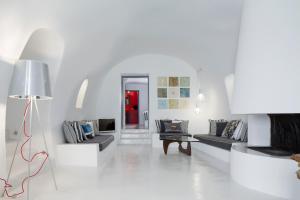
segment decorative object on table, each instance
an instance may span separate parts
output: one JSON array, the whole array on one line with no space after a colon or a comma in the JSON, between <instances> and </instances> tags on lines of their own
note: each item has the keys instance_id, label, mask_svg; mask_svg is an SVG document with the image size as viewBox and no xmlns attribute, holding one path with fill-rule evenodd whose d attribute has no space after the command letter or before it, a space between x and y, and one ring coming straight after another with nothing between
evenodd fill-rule
<instances>
[{"instance_id":1,"label":"decorative object on table","mask_svg":"<svg viewBox=\"0 0 300 200\"><path fill-rule=\"evenodd\" d=\"M50 85L48 66L40 61L26 60L20 60L15 65L9 92L9 98L21 99L26 101L24 116L19 132L23 128L23 139L21 133L15 148L14 153L9 169L7 179L0 179L5 182L4 191L3 196L14 198L19 196L25 192L25 186L27 182L27 200L30 200L30 180L42 170L47 161L50 165L51 173L55 189L57 189L56 179L51 161L49 158L48 147L45 134L45 131L42 125L39 111L37 103L38 100L48 100L52 99ZM17 153L19 148L22 159L27 163L28 172L26 177L21 181L21 191L13 194L11 194L12 189L16 190L12 184L10 184L10 180ZM46 151L36 152L32 152L32 119L34 109L36 112L37 120L42 130L42 136ZM40 167L36 170L32 172L31 163L36 161L41 161ZM27 146L28 152L24 151ZM27 123L27 119L29 116L29 123ZM27 130L27 125L29 125L29 130Z\"/></svg>"},{"instance_id":2,"label":"decorative object on table","mask_svg":"<svg viewBox=\"0 0 300 200\"><path fill-rule=\"evenodd\" d=\"M158 109L189 109L190 107L190 95L191 97L190 88L191 83L190 81L190 77L181 77L174 76L170 77L158 77L157 80L157 85Z\"/></svg>"},{"instance_id":3,"label":"decorative object on table","mask_svg":"<svg viewBox=\"0 0 300 200\"><path fill-rule=\"evenodd\" d=\"M300 168L300 154L295 154L290 158L296 161L297 163L298 161L298 165ZM298 179L300 179L300 169L296 172Z\"/></svg>"}]
</instances>

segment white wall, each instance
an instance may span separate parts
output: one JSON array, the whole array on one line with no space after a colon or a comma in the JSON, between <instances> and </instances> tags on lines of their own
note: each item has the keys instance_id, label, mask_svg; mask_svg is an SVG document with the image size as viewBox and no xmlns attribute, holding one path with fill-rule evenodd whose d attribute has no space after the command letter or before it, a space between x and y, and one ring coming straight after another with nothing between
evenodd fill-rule
<instances>
[{"instance_id":1,"label":"white wall","mask_svg":"<svg viewBox=\"0 0 300 200\"><path fill-rule=\"evenodd\" d=\"M138 90L139 92L139 123L140 125L144 125L145 119L144 120L144 115L143 113L148 110L148 105L149 107L148 100L148 84L146 83L126 83L125 85L125 89L128 90Z\"/></svg>"},{"instance_id":2,"label":"white wall","mask_svg":"<svg viewBox=\"0 0 300 200\"><path fill-rule=\"evenodd\" d=\"M97 105L96 109L92 109L95 105L89 104L87 101L86 106L91 106L86 110L94 110L86 114L91 118L95 117L112 118L116 118L116 125L119 130L121 126L120 119L121 121L121 74L149 74L149 87L150 99L149 103L150 125L150 130L154 131L156 128L154 120L167 118L174 119L186 119L190 120L190 132L194 134L198 133L202 133L206 134L208 131L208 118L222 118L227 119L232 118L230 112L224 84L224 77L226 76L213 72L203 71L200 75L201 88L206 96L202 112L198 116L194 111L196 100L198 94L199 84L196 69L180 59L163 55L148 54L130 58L122 62L111 69L104 78L98 89L92 92L96 95L92 99L96 98ZM157 110L157 76L189 76L191 79L191 108L184 110Z\"/></svg>"},{"instance_id":3,"label":"white wall","mask_svg":"<svg viewBox=\"0 0 300 200\"><path fill-rule=\"evenodd\" d=\"M271 122L269 116L265 114L257 114L255 115L249 115L248 118L248 145L251 146L271 146Z\"/></svg>"},{"instance_id":4,"label":"white wall","mask_svg":"<svg viewBox=\"0 0 300 200\"><path fill-rule=\"evenodd\" d=\"M300 61L299 57L300 47L300 1L296 0L245 0L242 18L238 51L237 56L235 76L235 87L232 106L232 112L238 114L254 114L277 113L300 113L300 94L299 90L300 80Z\"/></svg>"},{"instance_id":5,"label":"white wall","mask_svg":"<svg viewBox=\"0 0 300 200\"><path fill-rule=\"evenodd\" d=\"M4 177L6 175L5 173L6 163L5 134L5 129L6 109L6 104L11 75L13 70L13 69L12 65L5 62L3 62L0 58L0 83L1 87L0 94L0 164L0 177Z\"/></svg>"}]
</instances>

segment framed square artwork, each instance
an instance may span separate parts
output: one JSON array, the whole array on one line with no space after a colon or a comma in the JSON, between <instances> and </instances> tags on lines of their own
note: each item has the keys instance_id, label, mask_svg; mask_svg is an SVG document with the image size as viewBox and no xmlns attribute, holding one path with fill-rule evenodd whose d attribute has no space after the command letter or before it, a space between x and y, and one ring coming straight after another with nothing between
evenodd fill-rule
<instances>
[{"instance_id":1,"label":"framed square artwork","mask_svg":"<svg viewBox=\"0 0 300 200\"><path fill-rule=\"evenodd\" d=\"M188 99L179 99L179 109L189 109L190 107L190 100Z\"/></svg>"},{"instance_id":2,"label":"framed square artwork","mask_svg":"<svg viewBox=\"0 0 300 200\"><path fill-rule=\"evenodd\" d=\"M167 88L158 88L157 91L157 97L160 98L167 98L167 95L168 94L167 90L168 92Z\"/></svg>"},{"instance_id":3,"label":"framed square artwork","mask_svg":"<svg viewBox=\"0 0 300 200\"><path fill-rule=\"evenodd\" d=\"M168 100L166 99L159 99L158 102L158 109L168 109Z\"/></svg>"},{"instance_id":4,"label":"framed square artwork","mask_svg":"<svg viewBox=\"0 0 300 200\"><path fill-rule=\"evenodd\" d=\"M178 87L179 85L179 78L177 77L169 77L169 87Z\"/></svg>"},{"instance_id":5,"label":"framed square artwork","mask_svg":"<svg viewBox=\"0 0 300 200\"><path fill-rule=\"evenodd\" d=\"M178 109L179 107L179 100L177 99L169 99L169 109Z\"/></svg>"},{"instance_id":6,"label":"framed square artwork","mask_svg":"<svg viewBox=\"0 0 300 200\"><path fill-rule=\"evenodd\" d=\"M169 88L168 91L168 98L173 98L171 99L178 98L180 97L180 92L179 88Z\"/></svg>"},{"instance_id":7,"label":"framed square artwork","mask_svg":"<svg viewBox=\"0 0 300 200\"><path fill-rule=\"evenodd\" d=\"M189 98L190 96L190 88L180 88L180 97L183 98Z\"/></svg>"},{"instance_id":8,"label":"framed square artwork","mask_svg":"<svg viewBox=\"0 0 300 200\"><path fill-rule=\"evenodd\" d=\"M180 77L180 87L190 87L190 77Z\"/></svg>"},{"instance_id":9,"label":"framed square artwork","mask_svg":"<svg viewBox=\"0 0 300 200\"><path fill-rule=\"evenodd\" d=\"M157 86L160 87L168 87L168 77L158 77L157 80Z\"/></svg>"}]
</instances>

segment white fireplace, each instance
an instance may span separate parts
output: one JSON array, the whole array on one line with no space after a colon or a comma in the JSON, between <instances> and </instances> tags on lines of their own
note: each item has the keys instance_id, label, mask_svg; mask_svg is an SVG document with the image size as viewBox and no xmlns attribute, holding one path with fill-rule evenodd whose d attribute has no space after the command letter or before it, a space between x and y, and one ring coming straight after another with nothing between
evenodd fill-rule
<instances>
[{"instance_id":1,"label":"white fireplace","mask_svg":"<svg viewBox=\"0 0 300 200\"><path fill-rule=\"evenodd\" d=\"M300 61L299 57L300 47L300 1L296 0L246 0L244 1L239 40L234 81L234 87L231 105L231 110L233 114L242 114L248 116L248 146L271 146L271 121L268 114L287 114L300 113ZM249 149L245 146L232 146L231 157L231 175L234 180L247 187L277 196L292 199L300 196L300 182L296 177L297 164L288 157L282 158L263 154Z\"/></svg>"}]
</instances>

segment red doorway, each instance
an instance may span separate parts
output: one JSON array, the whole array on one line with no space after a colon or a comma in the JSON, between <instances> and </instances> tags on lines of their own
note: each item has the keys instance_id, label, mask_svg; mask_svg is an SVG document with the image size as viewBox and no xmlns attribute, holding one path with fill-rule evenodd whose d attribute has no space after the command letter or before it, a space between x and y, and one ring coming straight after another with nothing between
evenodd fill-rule
<instances>
[{"instance_id":1,"label":"red doorway","mask_svg":"<svg viewBox=\"0 0 300 200\"><path fill-rule=\"evenodd\" d=\"M135 90L125 90L125 111L126 125L135 125L139 124L139 91Z\"/></svg>"}]
</instances>

